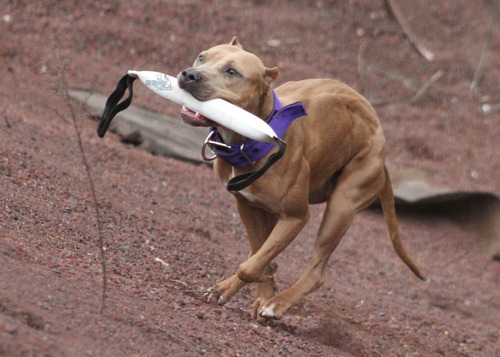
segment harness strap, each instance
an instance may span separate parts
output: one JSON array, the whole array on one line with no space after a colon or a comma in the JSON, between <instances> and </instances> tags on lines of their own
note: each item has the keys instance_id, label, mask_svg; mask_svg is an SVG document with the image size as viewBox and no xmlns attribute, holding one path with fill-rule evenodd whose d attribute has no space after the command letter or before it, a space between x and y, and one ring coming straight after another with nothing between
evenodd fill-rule
<instances>
[{"instance_id":1,"label":"harness strap","mask_svg":"<svg viewBox=\"0 0 500 357\"><path fill-rule=\"evenodd\" d=\"M242 174L234 177L228 181L227 188L230 191L238 191L242 190L247 187L260 177L277 161L283 156L286 150L286 144L283 140L278 137L274 137L277 143L279 148L277 152L274 153L267 159L265 164L257 170Z\"/></svg>"}]
</instances>

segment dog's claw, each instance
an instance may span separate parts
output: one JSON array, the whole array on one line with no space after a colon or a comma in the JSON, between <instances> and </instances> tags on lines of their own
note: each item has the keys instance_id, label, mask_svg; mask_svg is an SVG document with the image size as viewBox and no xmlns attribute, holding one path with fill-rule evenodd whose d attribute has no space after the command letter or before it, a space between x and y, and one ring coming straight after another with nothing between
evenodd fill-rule
<instances>
[{"instance_id":1,"label":"dog's claw","mask_svg":"<svg viewBox=\"0 0 500 357\"><path fill-rule=\"evenodd\" d=\"M205 302L209 303L215 300L218 295L217 292L216 287L211 287L207 289L207 291L203 294L203 298Z\"/></svg>"},{"instance_id":2,"label":"dog's claw","mask_svg":"<svg viewBox=\"0 0 500 357\"><path fill-rule=\"evenodd\" d=\"M222 297L217 291L213 291L209 293L207 293L206 302L211 303L216 302L220 305L224 304L222 302L221 304Z\"/></svg>"}]
</instances>

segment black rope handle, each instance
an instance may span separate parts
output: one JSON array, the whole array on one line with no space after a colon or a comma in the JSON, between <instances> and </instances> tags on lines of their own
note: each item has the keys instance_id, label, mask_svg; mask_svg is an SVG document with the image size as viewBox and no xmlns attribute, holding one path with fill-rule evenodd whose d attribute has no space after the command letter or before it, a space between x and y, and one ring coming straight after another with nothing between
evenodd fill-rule
<instances>
[{"instance_id":1,"label":"black rope handle","mask_svg":"<svg viewBox=\"0 0 500 357\"><path fill-rule=\"evenodd\" d=\"M238 191L242 190L247 187L259 178L277 161L283 156L286 150L286 143L278 137L273 138L277 141L279 147L278 151L274 153L268 158L266 162L262 167L257 170L242 174L234 177L228 182L227 187L229 191Z\"/></svg>"},{"instance_id":2,"label":"black rope handle","mask_svg":"<svg viewBox=\"0 0 500 357\"><path fill-rule=\"evenodd\" d=\"M106 103L104 112L101 118L98 126L97 131L99 137L103 138L109 127L113 118L120 112L128 108L131 103L133 95L133 83L136 78L131 76L127 74L120 79L115 90L109 97ZM123 101L120 104L119 102L128 88L129 96Z\"/></svg>"}]
</instances>

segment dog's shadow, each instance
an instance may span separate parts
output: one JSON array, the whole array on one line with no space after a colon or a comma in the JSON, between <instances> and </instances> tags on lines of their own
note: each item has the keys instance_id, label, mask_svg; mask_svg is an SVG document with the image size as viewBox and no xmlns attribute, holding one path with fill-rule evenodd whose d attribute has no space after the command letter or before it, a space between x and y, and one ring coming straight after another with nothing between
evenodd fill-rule
<instances>
[{"instance_id":1,"label":"dog's shadow","mask_svg":"<svg viewBox=\"0 0 500 357\"><path fill-rule=\"evenodd\" d=\"M306 326L309 324L288 324L285 322L275 322L275 328L282 330L306 340L315 345L319 344L337 349L355 356L361 356L366 354L359 332L365 328L334 312L326 312L324 311L316 326Z\"/></svg>"},{"instance_id":2,"label":"dog's shadow","mask_svg":"<svg viewBox=\"0 0 500 357\"><path fill-rule=\"evenodd\" d=\"M360 340L355 336L355 332L351 328L347 328L345 321L336 320L332 318L323 319L321 326L308 330L303 336L313 339L319 343L328 346L333 347L356 356L361 356L366 354Z\"/></svg>"},{"instance_id":3,"label":"dog's shadow","mask_svg":"<svg viewBox=\"0 0 500 357\"><path fill-rule=\"evenodd\" d=\"M346 353L357 356L366 355L366 351L362 342L361 336L366 332L366 328L348 317L337 312L329 310L327 311L309 299L305 298L292 307L282 320L269 320L261 323L285 334L294 336L314 346L321 345L334 348Z\"/></svg>"}]
</instances>

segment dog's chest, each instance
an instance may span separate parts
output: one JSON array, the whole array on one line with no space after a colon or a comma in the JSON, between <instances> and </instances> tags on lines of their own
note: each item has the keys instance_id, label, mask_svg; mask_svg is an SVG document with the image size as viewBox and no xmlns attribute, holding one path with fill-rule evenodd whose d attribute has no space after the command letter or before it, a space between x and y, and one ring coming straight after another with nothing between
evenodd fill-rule
<instances>
[{"instance_id":1,"label":"dog's chest","mask_svg":"<svg viewBox=\"0 0 500 357\"><path fill-rule=\"evenodd\" d=\"M259 203L259 199L254 195L244 190L240 190L242 191L232 192L231 193L239 200L245 202L249 204L255 204Z\"/></svg>"},{"instance_id":2,"label":"dog's chest","mask_svg":"<svg viewBox=\"0 0 500 357\"><path fill-rule=\"evenodd\" d=\"M257 182L244 189L237 191L228 191L239 201L255 207L258 207L268 209L265 202L268 195L269 197L269 192L264 192L263 188L259 186L258 190L253 186L257 185ZM218 159L216 160L214 169L220 181L227 190L229 180L233 178L239 174L235 169L226 163Z\"/></svg>"}]
</instances>

